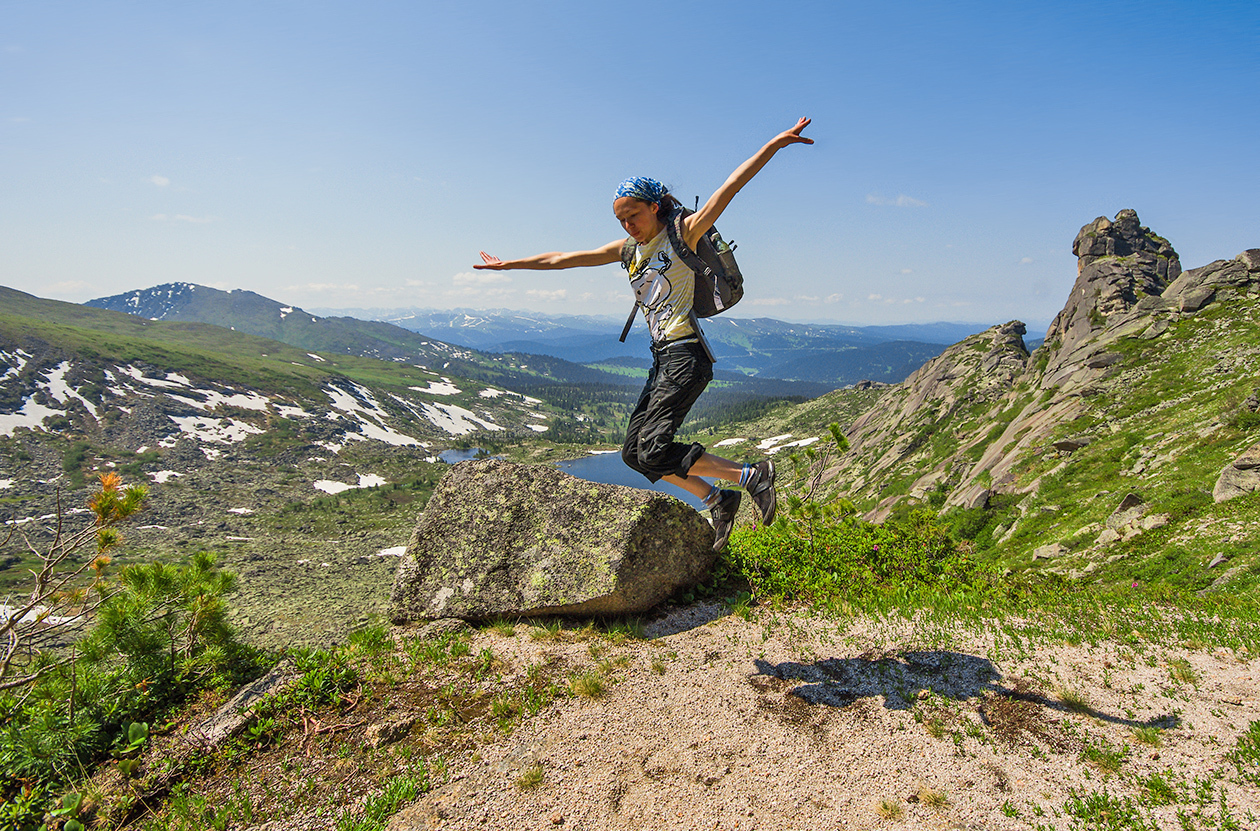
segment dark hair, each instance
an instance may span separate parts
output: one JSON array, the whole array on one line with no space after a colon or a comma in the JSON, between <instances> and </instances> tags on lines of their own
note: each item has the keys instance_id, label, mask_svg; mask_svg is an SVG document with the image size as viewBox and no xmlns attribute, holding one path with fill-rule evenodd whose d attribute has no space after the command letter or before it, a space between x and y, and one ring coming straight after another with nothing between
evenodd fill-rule
<instances>
[{"instance_id":1,"label":"dark hair","mask_svg":"<svg viewBox=\"0 0 1260 831\"><path fill-rule=\"evenodd\" d=\"M671 194L667 192L660 200L657 214L659 219L664 222L682 207L681 203Z\"/></svg>"}]
</instances>

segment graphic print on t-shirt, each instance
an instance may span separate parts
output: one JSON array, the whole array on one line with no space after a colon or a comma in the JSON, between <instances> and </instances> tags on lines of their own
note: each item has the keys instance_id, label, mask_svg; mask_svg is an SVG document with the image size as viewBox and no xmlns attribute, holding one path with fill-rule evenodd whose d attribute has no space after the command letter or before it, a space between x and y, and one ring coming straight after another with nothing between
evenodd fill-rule
<instances>
[{"instance_id":1,"label":"graphic print on t-shirt","mask_svg":"<svg viewBox=\"0 0 1260 831\"><path fill-rule=\"evenodd\" d=\"M631 286L640 305L645 311L650 331L654 339L658 339L661 324L671 318L675 306L670 302L673 287L667 274L673 263L665 249L657 252L655 258L650 258L631 276Z\"/></svg>"},{"instance_id":2,"label":"graphic print on t-shirt","mask_svg":"<svg viewBox=\"0 0 1260 831\"><path fill-rule=\"evenodd\" d=\"M667 229L662 229L651 241L637 245L634 258L629 273L630 283L647 322L651 339L657 343L672 342L695 334L690 318L694 293L694 274L672 247Z\"/></svg>"}]
</instances>

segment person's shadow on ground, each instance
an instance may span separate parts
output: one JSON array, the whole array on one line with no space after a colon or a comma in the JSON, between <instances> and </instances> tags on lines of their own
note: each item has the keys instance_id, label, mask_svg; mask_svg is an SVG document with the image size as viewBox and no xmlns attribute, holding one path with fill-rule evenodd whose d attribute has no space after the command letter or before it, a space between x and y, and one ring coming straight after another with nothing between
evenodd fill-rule
<instances>
[{"instance_id":1,"label":"person's shadow on ground","mask_svg":"<svg viewBox=\"0 0 1260 831\"><path fill-rule=\"evenodd\" d=\"M776 665L760 659L754 661L758 674L786 681L804 681L790 690L790 694L810 704L843 708L861 699L883 697L885 709L910 711L920 699L921 690L946 698L963 701L988 695L1068 713L1074 713L1132 727L1174 727L1178 719L1168 715L1145 722L1098 711L1084 702L1058 700L1019 682L1009 687L1001 684L1001 674L990 660L973 655L941 650L901 652L876 658L827 658L810 663L784 662Z\"/></svg>"}]
</instances>

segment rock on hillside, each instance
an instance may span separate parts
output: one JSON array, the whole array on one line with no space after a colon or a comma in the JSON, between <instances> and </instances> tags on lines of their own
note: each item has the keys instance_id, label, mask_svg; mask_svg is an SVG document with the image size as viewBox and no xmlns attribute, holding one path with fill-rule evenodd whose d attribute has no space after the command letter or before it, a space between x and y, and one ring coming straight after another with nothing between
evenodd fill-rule
<instances>
[{"instance_id":1,"label":"rock on hillside","mask_svg":"<svg viewBox=\"0 0 1260 831\"><path fill-rule=\"evenodd\" d=\"M645 612L676 591L702 580L715 559L712 527L682 501L656 492L579 480L548 465L518 465L494 459L457 464L438 484L401 560L393 589L391 616L395 623L449 617L477 620L541 615L619 615Z\"/></svg>"},{"instance_id":2,"label":"rock on hillside","mask_svg":"<svg viewBox=\"0 0 1260 831\"><path fill-rule=\"evenodd\" d=\"M1146 370L1126 363L1127 343L1158 339L1181 321L1241 293L1260 294L1260 250L1248 250L1237 257L1183 272L1176 252L1168 241L1141 225L1136 212L1125 209L1112 220L1100 217L1083 227L1072 245L1078 257L1078 277L1066 304L1050 326L1043 346L1030 355L1023 343L1024 325L1016 320L957 343L887 393L847 431L852 449L832 470L832 474L850 482L849 493L860 504L873 505L867 517L880 520L909 498L940 507L982 507L994 493L1028 493L1037 489L1043 476L1061 469L1061 465L1031 479L1018 473L1019 464L1034 454L1069 452L1064 429L1086 411L1090 398L1111 390L1121 373ZM1088 436L1072 447L1086 446Z\"/></svg>"}]
</instances>

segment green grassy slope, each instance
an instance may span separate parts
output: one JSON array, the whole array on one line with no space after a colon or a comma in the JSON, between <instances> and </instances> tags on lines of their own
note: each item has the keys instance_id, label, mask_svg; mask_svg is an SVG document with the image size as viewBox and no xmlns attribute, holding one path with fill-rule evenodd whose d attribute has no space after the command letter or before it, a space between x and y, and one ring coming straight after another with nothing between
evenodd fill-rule
<instances>
[{"instance_id":1,"label":"green grassy slope","mask_svg":"<svg viewBox=\"0 0 1260 831\"><path fill-rule=\"evenodd\" d=\"M1260 352L1260 296L1247 292L1225 293L1199 313L1178 320L1157 338L1123 337L1108 348L1120 356L1104 378L1066 397L1037 385L1050 344L1027 358L1027 373L1016 366L1010 386L985 395L980 367L996 348L993 332L975 336L950 349L951 367L972 366L977 374L957 379L950 395L914 402L906 385L873 392L843 391L745 423L724 425L716 432L729 436L743 432L817 434L832 420L848 431L860 415L864 422L905 411L897 427L835 465L829 475L861 511L896 517L920 507L938 511L989 560L1017 570L1052 571L1117 586L1139 581L1186 589L1252 590L1260 581L1260 495L1213 503L1212 489L1223 468L1260 439L1260 417L1246 399L1260 392L1254 364ZM946 507L946 500L963 482L980 483L990 490L976 507ZM1131 493L1144 504L1143 517L1125 524L1112 516ZM1009 459L998 482L981 468L995 459ZM1074 451L1055 449L1056 442L1081 437L1088 442ZM1107 533L1109 520L1121 539Z\"/></svg>"}]
</instances>

